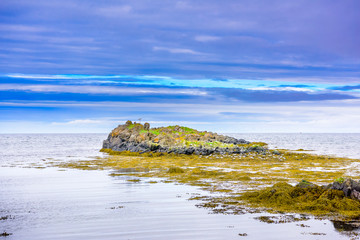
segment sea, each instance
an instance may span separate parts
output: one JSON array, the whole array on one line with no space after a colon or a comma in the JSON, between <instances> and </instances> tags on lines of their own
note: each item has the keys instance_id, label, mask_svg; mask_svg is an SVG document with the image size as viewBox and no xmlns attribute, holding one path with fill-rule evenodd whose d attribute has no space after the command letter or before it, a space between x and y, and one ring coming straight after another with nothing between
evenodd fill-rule
<instances>
[{"instance_id":1,"label":"sea","mask_svg":"<svg viewBox=\"0 0 360 240\"><path fill-rule=\"evenodd\" d=\"M349 239L349 236L338 230L333 222L326 220L311 219L307 221L278 224L269 224L253 219L265 213L234 215L212 214L206 209L196 207L197 201L189 201L189 197L210 194L197 187L167 182L162 179L144 178L139 182L130 182L131 176L109 176L110 170L86 170L64 169L55 167L37 168L40 163L59 161L89 160L104 156L99 150L108 134L0 134L0 235L0 239L13 240L73 240L103 239L107 240L126 239L270 239ZM247 140L267 142L270 148L311 150L315 154L326 154L341 157L360 158L360 134L311 134L299 133L277 134L243 134L233 133L228 135ZM298 227L302 224L307 227Z\"/></svg>"}]
</instances>

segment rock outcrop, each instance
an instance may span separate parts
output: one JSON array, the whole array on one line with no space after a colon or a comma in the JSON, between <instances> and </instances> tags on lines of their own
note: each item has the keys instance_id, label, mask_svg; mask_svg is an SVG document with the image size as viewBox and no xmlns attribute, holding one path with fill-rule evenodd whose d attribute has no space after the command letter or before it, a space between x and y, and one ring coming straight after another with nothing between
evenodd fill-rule
<instances>
[{"instance_id":1,"label":"rock outcrop","mask_svg":"<svg viewBox=\"0 0 360 240\"><path fill-rule=\"evenodd\" d=\"M346 197L360 201L360 181L356 181L352 179L348 178L344 179L345 178L340 178L331 183L331 184L320 186L324 189L331 190L339 190L343 192L344 193L344 197ZM301 182L296 185L296 187L305 188L311 188L320 187L303 179Z\"/></svg>"},{"instance_id":2,"label":"rock outcrop","mask_svg":"<svg viewBox=\"0 0 360 240\"><path fill-rule=\"evenodd\" d=\"M340 178L333 182L333 183L326 186L327 190L328 189L340 190L343 191L345 196L354 199L360 200L360 182L352 179L346 178L348 179Z\"/></svg>"},{"instance_id":3,"label":"rock outcrop","mask_svg":"<svg viewBox=\"0 0 360 240\"><path fill-rule=\"evenodd\" d=\"M156 128L150 128L149 122L144 124L128 121L124 125L120 125L111 131L108 137L103 143L103 149L110 149L114 151L127 151L143 153L148 152L158 152L184 154L191 154L208 155L214 153L241 153L253 151L259 152L266 151L262 144L258 145L255 144L251 145L250 142L244 140L205 131L199 131L187 127L177 126L172 126Z\"/></svg>"}]
</instances>

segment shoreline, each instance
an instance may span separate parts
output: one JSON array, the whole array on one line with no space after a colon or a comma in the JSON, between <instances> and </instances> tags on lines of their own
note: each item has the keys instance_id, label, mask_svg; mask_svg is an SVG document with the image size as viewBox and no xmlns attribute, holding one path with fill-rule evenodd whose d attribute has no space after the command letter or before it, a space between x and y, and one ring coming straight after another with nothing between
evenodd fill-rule
<instances>
[{"instance_id":1,"label":"shoreline","mask_svg":"<svg viewBox=\"0 0 360 240\"><path fill-rule=\"evenodd\" d=\"M254 152L237 154L214 154L206 156L198 155L167 154L161 153L149 153L143 154L127 152L112 152L113 155L101 159L60 164L55 166L88 170L97 170L112 169L115 176L118 170L120 175L125 173L120 172L125 169L133 169L137 171L131 173L132 176L145 177L164 177L177 182L200 187L206 191L223 193L224 197L216 199L202 198L208 201L203 205L208 206L212 205L214 212L229 214L233 211L242 212L244 206L259 207L249 202L245 202L241 198L243 192L264 189L278 183L289 183L294 185L305 179L320 185L326 185L341 177L350 177L359 176L360 170L356 173L348 171L350 167L339 167L354 163L359 163L359 159L335 158L327 156L280 150L269 150L268 154ZM313 210L301 211L295 209L291 212L303 213L335 220L351 220L356 216L360 216L360 211L353 211L347 215L343 212L336 214L325 214L326 210L319 213ZM272 206L271 212L277 212L276 206Z\"/></svg>"}]
</instances>

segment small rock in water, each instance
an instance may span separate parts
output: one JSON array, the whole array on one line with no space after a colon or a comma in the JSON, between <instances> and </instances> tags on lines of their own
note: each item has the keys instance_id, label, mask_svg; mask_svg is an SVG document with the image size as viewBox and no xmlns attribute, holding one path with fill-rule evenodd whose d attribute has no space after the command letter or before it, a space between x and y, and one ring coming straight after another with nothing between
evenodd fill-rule
<instances>
[{"instance_id":1,"label":"small rock in water","mask_svg":"<svg viewBox=\"0 0 360 240\"><path fill-rule=\"evenodd\" d=\"M10 235L12 235L12 233L7 233L5 230L4 232L0 234L0 236L6 237Z\"/></svg>"}]
</instances>

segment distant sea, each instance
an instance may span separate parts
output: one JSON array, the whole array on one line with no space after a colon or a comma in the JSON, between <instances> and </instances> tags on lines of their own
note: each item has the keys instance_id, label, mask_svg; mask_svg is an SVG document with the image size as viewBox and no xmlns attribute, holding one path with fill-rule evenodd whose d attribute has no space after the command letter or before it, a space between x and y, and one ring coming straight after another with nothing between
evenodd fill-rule
<instances>
[{"instance_id":1,"label":"distant sea","mask_svg":"<svg viewBox=\"0 0 360 240\"><path fill-rule=\"evenodd\" d=\"M162 182L162 179L154 179L144 178L137 183L127 181L133 176L110 176L111 170L99 171L89 171L51 167L41 169L30 167L35 163L59 160L63 161L95 159L104 155L98 151L108 134L0 134L0 234L4 232L13 234L5 238L9 240L79 240L156 239L160 240L171 239L207 239L240 239L239 233L246 233L249 240L267 239L272 240L284 239L288 240L315 239L348 239L348 237L334 229L332 221L312 219L308 221L271 225L257 221L253 218L267 213L236 215L208 214L208 209L196 208L197 201L187 201L191 197L211 194L197 187ZM252 141L263 141L268 143L271 148L279 148L316 150L314 153L360 158L360 134L227 134L232 136ZM311 237L311 232L327 234ZM298 224L306 224L310 228L304 229ZM156 180L158 184L151 184Z\"/></svg>"},{"instance_id":2,"label":"distant sea","mask_svg":"<svg viewBox=\"0 0 360 240\"><path fill-rule=\"evenodd\" d=\"M268 143L270 148L274 148L295 150L299 149L312 150L310 153L329 155L340 157L344 157L360 159L360 133L250 133L248 134L232 133L227 135L238 138L242 138L249 141L259 141Z\"/></svg>"},{"instance_id":3,"label":"distant sea","mask_svg":"<svg viewBox=\"0 0 360 240\"><path fill-rule=\"evenodd\" d=\"M33 162L49 159L70 160L89 159L104 155L98 151L102 146L102 141L107 138L107 134L0 134L0 163ZM227 135L251 141L259 141L268 143L270 148L275 148L295 150L299 149L312 150L310 153L331 155L341 157L360 158L360 133L280 133L248 133L244 134L238 133L228 133Z\"/></svg>"}]
</instances>

